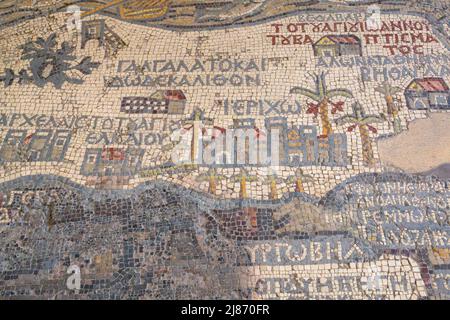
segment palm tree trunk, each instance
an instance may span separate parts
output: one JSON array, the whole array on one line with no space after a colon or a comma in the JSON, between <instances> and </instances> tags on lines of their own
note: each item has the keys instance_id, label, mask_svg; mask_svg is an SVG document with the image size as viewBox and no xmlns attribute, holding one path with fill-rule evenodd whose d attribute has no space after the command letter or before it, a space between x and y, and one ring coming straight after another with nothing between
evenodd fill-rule
<instances>
[{"instance_id":1,"label":"palm tree trunk","mask_svg":"<svg viewBox=\"0 0 450 320\"><path fill-rule=\"evenodd\" d=\"M322 127L322 137L328 137L332 132L332 127L329 119L328 110L328 100L325 98L320 102L319 107L319 112L321 117Z\"/></svg>"},{"instance_id":2,"label":"palm tree trunk","mask_svg":"<svg viewBox=\"0 0 450 320\"><path fill-rule=\"evenodd\" d=\"M401 127L399 126L398 111L395 106L394 103L394 99L391 95L387 95L385 98L387 106L387 111L389 116L390 115L392 118L392 120L394 131L396 134L401 132Z\"/></svg>"},{"instance_id":3,"label":"palm tree trunk","mask_svg":"<svg viewBox=\"0 0 450 320\"><path fill-rule=\"evenodd\" d=\"M385 99L387 106L387 113L392 116L394 114L395 108L393 98L391 95L387 95L386 94Z\"/></svg>"},{"instance_id":4,"label":"palm tree trunk","mask_svg":"<svg viewBox=\"0 0 450 320\"><path fill-rule=\"evenodd\" d=\"M278 197L276 182L275 180L271 180L270 183L270 198L273 199L277 199Z\"/></svg>"},{"instance_id":5,"label":"palm tree trunk","mask_svg":"<svg viewBox=\"0 0 450 320\"><path fill-rule=\"evenodd\" d=\"M215 177L211 176L209 179L209 193L210 193L215 195L216 193L216 181Z\"/></svg>"},{"instance_id":6,"label":"palm tree trunk","mask_svg":"<svg viewBox=\"0 0 450 320\"><path fill-rule=\"evenodd\" d=\"M304 189L303 182L301 177L299 177L296 181L296 192L304 193L302 192L306 191Z\"/></svg>"},{"instance_id":7,"label":"palm tree trunk","mask_svg":"<svg viewBox=\"0 0 450 320\"><path fill-rule=\"evenodd\" d=\"M244 176L241 177L240 186L240 197L243 198L247 198L246 181L246 177Z\"/></svg>"},{"instance_id":8,"label":"palm tree trunk","mask_svg":"<svg viewBox=\"0 0 450 320\"><path fill-rule=\"evenodd\" d=\"M362 145L363 151L363 158L367 165L372 166L375 164L375 161L373 153L372 142L371 142L368 129L366 125L359 125L359 128Z\"/></svg>"}]
</instances>

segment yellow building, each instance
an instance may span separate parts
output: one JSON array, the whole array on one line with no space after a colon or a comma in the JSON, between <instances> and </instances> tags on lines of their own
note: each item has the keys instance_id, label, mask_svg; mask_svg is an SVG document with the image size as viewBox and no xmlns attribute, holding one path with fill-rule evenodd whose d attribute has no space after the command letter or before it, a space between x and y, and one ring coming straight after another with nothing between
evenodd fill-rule
<instances>
[{"instance_id":1,"label":"yellow building","mask_svg":"<svg viewBox=\"0 0 450 320\"><path fill-rule=\"evenodd\" d=\"M313 45L313 48L315 56L332 56L355 55L362 55L361 40L357 37L353 35L330 35L328 36L324 36Z\"/></svg>"}]
</instances>

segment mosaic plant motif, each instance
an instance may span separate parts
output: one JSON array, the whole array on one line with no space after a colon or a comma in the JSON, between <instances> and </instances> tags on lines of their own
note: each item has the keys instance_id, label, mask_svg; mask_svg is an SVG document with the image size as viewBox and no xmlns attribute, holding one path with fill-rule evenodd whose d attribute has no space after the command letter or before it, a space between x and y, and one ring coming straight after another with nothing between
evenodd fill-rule
<instances>
[{"instance_id":1,"label":"mosaic plant motif","mask_svg":"<svg viewBox=\"0 0 450 320\"><path fill-rule=\"evenodd\" d=\"M30 61L31 77L26 69L19 70L17 77L12 69L6 69L3 77L0 77L0 80L4 82L5 87L12 85L17 78L19 84L32 81L37 85L42 87L49 82L53 84L56 88L60 89L65 81L75 84L80 84L84 81L80 78L73 78L68 76L67 72L75 70L82 74L87 75L91 74L93 68L98 68L99 63L91 62L91 57L85 57L78 64L72 65L69 63L77 58L71 54L76 49L64 41L59 49L56 48L56 33L52 33L47 39L39 38L35 41L31 41L20 47L22 51L21 59Z\"/></svg>"},{"instance_id":2,"label":"mosaic plant motif","mask_svg":"<svg viewBox=\"0 0 450 320\"><path fill-rule=\"evenodd\" d=\"M0 299L431 299L450 299L449 111L450 107L450 7L448 1L333 1L210 1L182 0L24 1L0 1L0 154Z\"/></svg>"},{"instance_id":3,"label":"mosaic plant motif","mask_svg":"<svg viewBox=\"0 0 450 320\"><path fill-rule=\"evenodd\" d=\"M332 133L332 128L329 116L329 104L333 105L332 106L331 114L335 114L339 111L343 112L343 102L339 101L335 103L331 102L331 99L339 96L351 98L353 94L349 91L344 89L336 89L328 90L326 83L326 74L322 72L322 74L314 76L315 84L315 91L299 87L291 89L290 93L295 94L301 94L313 100L316 103L309 103L307 113L312 113L316 117L320 114L323 129L321 137L326 138Z\"/></svg>"},{"instance_id":4,"label":"mosaic plant motif","mask_svg":"<svg viewBox=\"0 0 450 320\"><path fill-rule=\"evenodd\" d=\"M352 106L353 111L351 115L347 115L342 117L337 120L337 123L341 125L348 124L352 124L347 129L347 131L352 132L357 128L359 132L363 150L363 158L366 164L370 166L374 166L375 162L372 143L370 136L370 132L377 134L377 129L371 125L374 123L383 121L380 116L372 115L366 115L362 107L359 102L355 102Z\"/></svg>"}]
</instances>

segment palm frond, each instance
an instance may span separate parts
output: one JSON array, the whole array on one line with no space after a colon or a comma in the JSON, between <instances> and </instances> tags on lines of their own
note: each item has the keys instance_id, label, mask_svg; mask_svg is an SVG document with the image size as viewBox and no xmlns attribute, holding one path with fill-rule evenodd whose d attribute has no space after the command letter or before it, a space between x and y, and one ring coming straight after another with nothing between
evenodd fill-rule
<instances>
[{"instance_id":1,"label":"palm frond","mask_svg":"<svg viewBox=\"0 0 450 320\"><path fill-rule=\"evenodd\" d=\"M328 73L329 72L321 72L317 79L316 86L317 86L320 97L322 100L327 94L328 90L327 88L326 77Z\"/></svg>"},{"instance_id":2,"label":"palm frond","mask_svg":"<svg viewBox=\"0 0 450 320\"><path fill-rule=\"evenodd\" d=\"M385 85L381 85L383 86L379 86L374 89L377 92L384 95L387 95L388 93L387 89Z\"/></svg>"},{"instance_id":3,"label":"palm frond","mask_svg":"<svg viewBox=\"0 0 450 320\"><path fill-rule=\"evenodd\" d=\"M209 177L210 179L209 175L205 174L201 174L203 175L200 175L195 178L196 182L201 182L199 183L209 181Z\"/></svg>"},{"instance_id":4,"label":"palm frond","mask_svg":"<svg viewBox=\"0 0 450 320\"><path fill-rule=\"evenodd\" d=\"M334 89L326 92L326 96L329 98L331 98L335 97L340 96L348 98L352 98L353 96L352 92L346 89Z\"/></svg>"},{"instance_id":5,"label":"palm frond","mask_svg":"<svg viewBox=\"0 0 450 320\"><path fill-rule=\"evenodd\" d=\"M223 175L216 175L214 176L216 180L220 181L221 180L227 179L227 177Z\"/></svg>"},{"instance_id":6,"label":"palm frond","mask_svg":"<svg viewBox=\"0 0 450 320\"><path fill-rule=\"evenodd\" d=\"M395 95L403 90L400 87L392 86L388 83L383 83L383 84L379 86L374 89L375 91L386 96L391 95Z\"/></svg>"},{"instance_id":7,"label":"palm frond","mask_svg":"<svg viewBox=\"0 0 450 320\"><path fill-rule=\"evenodd\" d=\"M360 123L363 124L378 123L383 122L383 119L381 117L377 116L367 116L362 119L360 119Z\"/></svg>"},{"instance_id":8,"label":"palm frond","mask_svg":"<svg viewBox=\"0 0 450 320\"><path fill-rule=\"evenodd\" d=\"M350 115L346 115L336 120L336 124L339 125L341 125L349 123L358 123L359 121L359 119L354 116Z\"/></svg>"},{"instance_id":9,"label":"palm frond","mask_svg":"<svg viewBox=\"0 0 450 320\"><path fill-rule=\"evenodd\" d=\"M50 35L47 39L46 41L45 39L45 46L48 48L52 48L56 47L57 43L56 38L56 33L54 33Z\"/></svg>"},{"instance_id":10,"label":"palm frond","mask_svg":"<svg viewBox=\"0 0 450 320\"><path fill-rule=\"evenodd\" d=\"M291 95L292 94L299 94L307 97L317 102L321 101L320 100L320 95L316 92L312 91L312 90L300 87L295 87L290 90Z\"/></svg>"},{"instance_id":11,"label":"palm frond","mask_svg":"<svg viewBox=\"0 0 450 320\"><path fill-rule=\"evenodd\" d=\"M303 181L312 181L314 180L313 176L306 174L304 175L301 176L301 177Z\"/></svg>"},{"instance_id":12,"label":"palm frond","mask_svg":"<svg viewBox=\"0 0 450 320\"><path fill-rule=\"evenodd\" d=\"M403 90L399 87L392 87L391 90L391 95L395 95L401 92Z\"/></svg>"}]
</instances>

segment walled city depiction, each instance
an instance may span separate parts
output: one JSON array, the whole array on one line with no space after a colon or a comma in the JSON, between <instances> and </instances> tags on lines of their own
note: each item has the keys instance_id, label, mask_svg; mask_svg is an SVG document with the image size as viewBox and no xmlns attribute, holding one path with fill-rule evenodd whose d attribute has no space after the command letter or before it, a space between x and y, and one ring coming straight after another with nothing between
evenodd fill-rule
<instances>
[{"instance_id":1,"label":"walled city depiction","mask_svg":"<svg viewBox=\"0 0 450 320\"><path fill-rule=\"evenodd\" d=\"M450 0L355 1L310 0L206 1L194 0L66 1L1 0L0 5L0 300L22 299L257 300L450 300L450 44ZM188 305L182 312L213 316L218 309Z\"/></svg>"}]
</instances>

